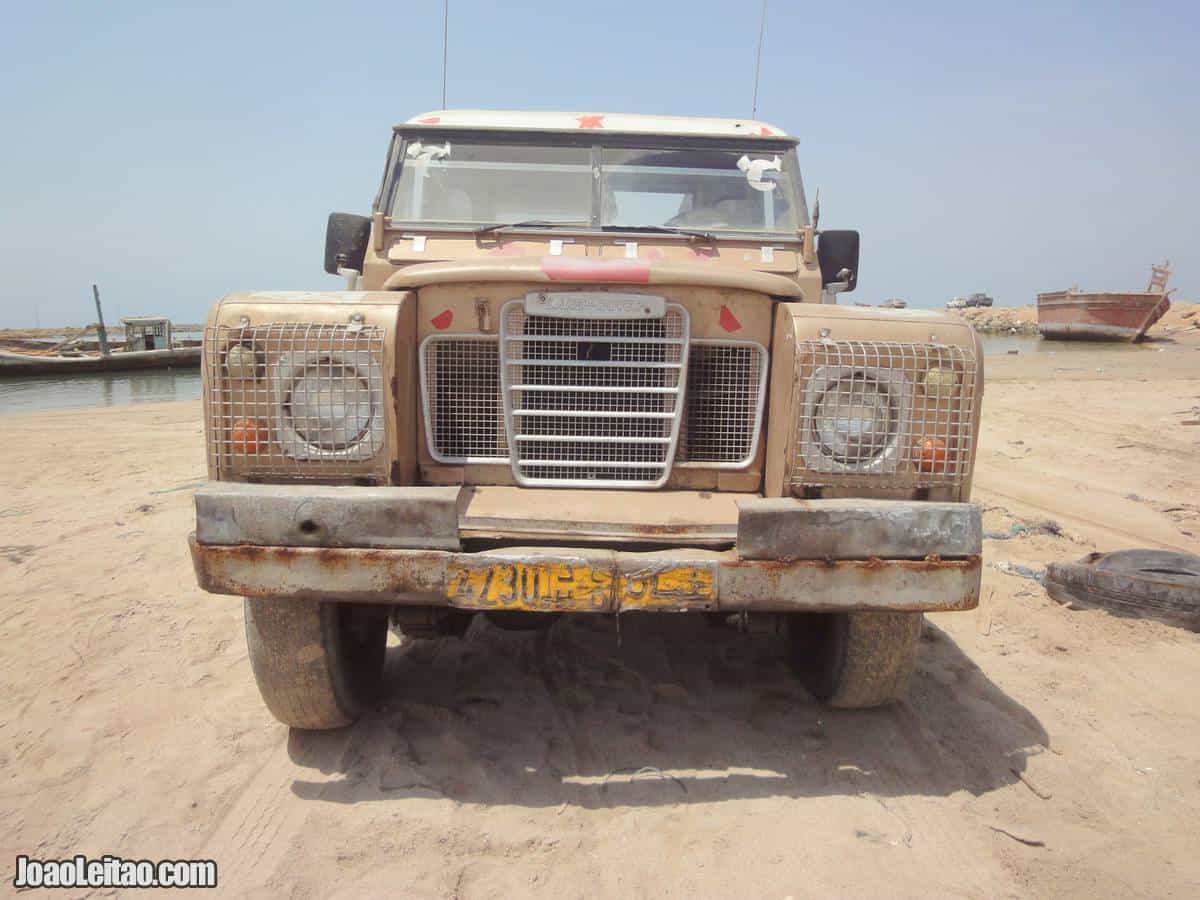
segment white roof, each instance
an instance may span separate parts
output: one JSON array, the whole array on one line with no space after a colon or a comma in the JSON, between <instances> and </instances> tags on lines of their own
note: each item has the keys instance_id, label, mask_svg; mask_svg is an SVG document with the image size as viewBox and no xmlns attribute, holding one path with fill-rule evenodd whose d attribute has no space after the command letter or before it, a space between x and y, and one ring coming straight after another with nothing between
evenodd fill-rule
<instances>
[{"instance_id":1,"label":"white roof","mask_svg":"<svg viewBox=\"0 0 1200 900\"><path fill-rule=\"evenodd\" d=\"M697 135L788 137L785 131L773 125L758 120L591 112L564 112L485 110L436 110L416 115L404 124L410 125L525 130L568 130L591 129L633 133Z\"/></svg>"}]
</instances>

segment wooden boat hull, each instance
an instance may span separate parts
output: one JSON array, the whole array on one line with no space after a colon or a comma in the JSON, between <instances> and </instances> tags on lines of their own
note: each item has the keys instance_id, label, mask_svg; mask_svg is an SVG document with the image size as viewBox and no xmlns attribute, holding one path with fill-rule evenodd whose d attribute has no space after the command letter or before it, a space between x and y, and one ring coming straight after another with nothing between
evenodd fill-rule
<instances>
[{"instance_id":1,"label":"wooden boat hull","mask_svg":"<svg viewBox=\"0 0 1200 900\"><path fill-rule=\"evenodd\" d=\"M105 357L97 355L73 357L41 355L0 350L0 377L9 376L52 374L84 374L147 369L196 367L200 365L201 347L180 347L170 349L121 352Z\"/></svg>"},{"instance_id":2,"label":"wooden boat hull","mask_svg":"<svg viewBox=\"0 0 1200 900\"><path fill-rule=\"evenodd\" d=\"M1129 293L1077 293L1069 291L1038 294L1037 305L1039 331L1044 337L1052 339L1114 341L1140 341L1146 332L1170 307L1169 299L1164 294L1139 292Z\"/></svg>"}]
</instances>

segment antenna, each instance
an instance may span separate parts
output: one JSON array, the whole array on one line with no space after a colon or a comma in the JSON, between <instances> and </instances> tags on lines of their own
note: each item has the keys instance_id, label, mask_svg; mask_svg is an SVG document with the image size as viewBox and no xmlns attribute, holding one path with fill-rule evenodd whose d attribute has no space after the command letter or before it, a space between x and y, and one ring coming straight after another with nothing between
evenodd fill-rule
<instances>
[{"instance_id":1,"label":"antenna","mask_svg":"<svg viewBox=\"0 0 1200 900\"><path fill-rule=\"evenodd\" d=\"M765 20L767 8L767 0L763 0L762 5L755 70L754 87L752 105L752 118L755 118L757 114L757 101L761 60L765 26Z\"/></svg>"},{"instance_id":2,"label":"antenna","mask_svg":"<svg viewBox=\"0 0 1200 900\"><path fill-rule=\"evenodd\" d=\"M448 14L449 0L444 0L443 35L443 58L441 108L446 109L446 95L448 48Z\"/></svg>"}]
</instances>

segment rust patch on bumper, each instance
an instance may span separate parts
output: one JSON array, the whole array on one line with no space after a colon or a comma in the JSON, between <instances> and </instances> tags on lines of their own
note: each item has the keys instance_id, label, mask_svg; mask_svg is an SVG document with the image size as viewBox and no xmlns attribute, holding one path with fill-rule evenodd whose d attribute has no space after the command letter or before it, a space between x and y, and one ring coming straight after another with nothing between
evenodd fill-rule
<instances>
[{"instance_id":1,"label":"rust patch on bumper","mask_svg":"<svg viewBox=\"0 0 1200 900\"><path fill-rule=\"evenodd\" d=\"M611 592L606 603L570 604L575 611L611 612L632 610L895 611L965 610L978 606L981 571L981 558L904 560L741 560L733 551L687 551L649 554L614 552L577 558L565 556L562 548L523 548L498 555L422 550L199 545L192 535L191 551L200 586L213 593L354 602L451 606L466 609L497 608L496 598L450 589L453 572L484 567L522 565L537 570L551 563L578 565L611 575ZM562 606L538 596L509 607L551 611Z\"/></svg>"}]
</instances>

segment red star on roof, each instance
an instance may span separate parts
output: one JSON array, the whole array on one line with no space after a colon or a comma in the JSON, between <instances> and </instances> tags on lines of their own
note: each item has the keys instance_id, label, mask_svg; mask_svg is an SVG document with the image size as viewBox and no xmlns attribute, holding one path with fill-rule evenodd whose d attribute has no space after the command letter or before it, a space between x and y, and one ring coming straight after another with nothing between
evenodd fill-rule
<instances>
[{"instance_id":1,"label":"red star on roof","mask_svg":"<svg viewBox=\"0 0 1200 900\"><path fill-rule=\"evenodd\" d=\"M772 136L772 130L764 126L760 130L760 136Z\"/></svg>"},{"instance_id":2,"label":"red star on roof","mask_svg":"<svg viewBox=\"0 0 1200 900\"><path fill-rule=\"evenodd\" d=\"M435 125L440 123L440 117L434 116L425 118L419 120L419 124L431 125Z\"/></svg>"},{"instance_id":3,"label":"red star on roof","mask_svg":"<svg viewBox=\"0 0 1200 900\"><path fill-rule=\"evenodd\" d=\"M604 127L603 118L604 120L604 114L590 115L585 114L577 117L579 124L579 128L584 129L598 129Z\"/></svg>"}]
</instances>

